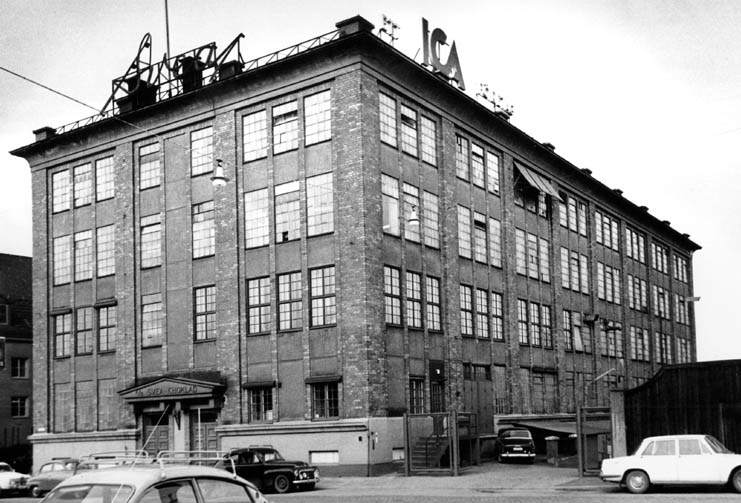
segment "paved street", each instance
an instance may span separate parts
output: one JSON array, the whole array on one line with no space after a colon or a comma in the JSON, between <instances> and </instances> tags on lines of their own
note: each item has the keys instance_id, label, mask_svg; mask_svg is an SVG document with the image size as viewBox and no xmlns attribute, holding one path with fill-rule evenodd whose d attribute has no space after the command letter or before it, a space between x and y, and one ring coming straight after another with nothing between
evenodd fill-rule
<instances>
[{"instance_id":1,"label":"paved street","mask_svg":"<svg viewBox=\"0 0 741 503\"><path fill-rule=\"evenodd\" d=\"M505 502L521 503L545 501L553 502L640 501L672 502L701 500L705 503L728 501L738 501L739 495L719 488L659 489L642 496L635 496L619 489L616 485L604 483L595 477L578 478L575 468L556 468L543 463L532 465L486 463L481 466L469 468L460 477L434 476L417 476L408 478L398 474L391 474L375 478L355 477L339 477L323 478L316 490L282 495L269 494L268 498L275 503L328 503L352 501L352 503L378 503L393 502L410 503L431 502L450 503L493 500ZM39 503L35 498L7 498L2 498L2 503Z\"/></svg>"}]
</instances>

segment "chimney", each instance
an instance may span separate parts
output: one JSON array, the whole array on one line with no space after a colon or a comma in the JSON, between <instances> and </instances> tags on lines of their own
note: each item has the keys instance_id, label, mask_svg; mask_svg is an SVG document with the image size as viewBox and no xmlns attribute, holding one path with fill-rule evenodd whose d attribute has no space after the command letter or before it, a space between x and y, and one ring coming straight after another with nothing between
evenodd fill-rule
<instances>
[{"instance_id":1,"label":"chimney","mask_svg":"<svg viewBox=\"0 0 741 503\"><path fill-rule=\"evenodd\" d=\"M353 17L337 22L335 26L340 32L340 36L344 36L359 32L372 32L374 28L374 25L362 17L358 15Z\"/></svg>"},{"instance_id":2,"label":"chimney","mask_svg":"<svg viewBox=\"0 0 741 503\"><path fill-rule=\"evenodd\" d=\"M546 148L551 151L555 151L555 147L552 143L546 142L542 142L542 146Z\"/></svg>"},{"instance_id":3,"label":"chimney","mask_svg":"<svg viewBox=\"0 0 741 503\"><path fill-rule=\"evenodd\" d=\"M47 126L34 130L33 133L35 136L35 142L39 142L50 138L56 136L56 129Z\"/></svg>"}]
</instances>

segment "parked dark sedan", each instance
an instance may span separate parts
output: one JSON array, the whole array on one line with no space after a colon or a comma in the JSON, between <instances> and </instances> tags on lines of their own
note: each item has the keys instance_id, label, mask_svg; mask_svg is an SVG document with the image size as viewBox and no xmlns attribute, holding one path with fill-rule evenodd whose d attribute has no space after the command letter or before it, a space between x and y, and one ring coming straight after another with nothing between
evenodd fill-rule
<instances>
[{"instance_id":1,"label":"parked dark sedan","mask_svg":"<svg viewBox=\"0 0 741 503\"><path fill-rule=\"evenodd\" d=\"M506 428L499 431L495 443L495 455L500 463L506 460L524 460L532 464L535 459L535 445L530 431L524 428Z\"/></svg>"},{"instance_id":2,"label":"parked dark sedan","mask_svg":"<svg viewBox=\"0 0 741 503\"><path fill-rule=\"evenodd\" d=\"M319 469L314 466L309 466L306 462L285 460L276 449L271 446L250 446L250 447L231 450L223 461L218 466L230 471L234 467L237 475L251 482L264 491L272 490L277 493L284 493L292 489L313 489L319 481ZM231 463L226 462L229 458Z\"/></svg>"}]
</instances>

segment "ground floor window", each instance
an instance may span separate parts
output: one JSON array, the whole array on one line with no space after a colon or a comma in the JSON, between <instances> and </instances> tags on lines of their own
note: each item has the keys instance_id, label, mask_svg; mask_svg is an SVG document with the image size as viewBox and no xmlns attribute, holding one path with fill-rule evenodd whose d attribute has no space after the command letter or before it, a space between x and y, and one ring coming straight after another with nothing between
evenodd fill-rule
<instances>
[{"instance_id":1,"label":"ground floor window","mask_svg":"<svg viewBox=\"0 0 741 503\"><path fill-rule=\"evenodd\" d=\"M339 403L338 382L331 382L329 383L320 383L312 384L312 417L315 419L326 419L339 417Z\"/></svg>"},{"instance_id":2,"label":"ground floor window","mask_svg":"<svg viewBox=\"0 0 741 503\"><path fill-rule=\"evenodd\" d=\"M424 386L425 384L424 379L416 378L412 378L410 381L410 403L409 412L412 414L419 414L424 413Z\"/></svg>"},{"instance_id":3,"label":"ground floor window","mask_svg":"<svg viewBox=\"0 0 741 503\"><path fill-rule=\"evenodd\" d=\"M431 404L431 408L430 412L433 413L445 412L444 381L432 381L430 386Z\"/></svg>"},{"instance_id":4,"label":"ground floor window","mask_svg":"<svg viewBox=\"0 0 741 503\"><path fill-rule=\"evenodd\" d=\"M264 422L273 420L273 391L272 387L257 387L248 390L249 412L249 422Z\"/></svg>"}]
</instances>

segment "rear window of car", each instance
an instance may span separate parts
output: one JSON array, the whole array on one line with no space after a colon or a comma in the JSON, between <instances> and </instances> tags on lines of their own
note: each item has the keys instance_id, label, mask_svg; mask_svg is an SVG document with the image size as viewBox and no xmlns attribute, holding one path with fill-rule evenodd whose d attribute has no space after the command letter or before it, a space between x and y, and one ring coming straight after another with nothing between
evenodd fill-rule
<instances>
[{"instance_id":1,"label":"rear window of car","mask_svg":"<svg viewBox=\"0 0 741 503\"><path fill-rule=\"evenodd\" d=\"M697 439L679 439L679 455L701 455L702 453L699 440Z\"/></svg>"},{"instance_id":2,"label":"rear window of car","mask_svg":"<svg viewBox=\"0 0 741 503\"><path fill-rule=\"evenodd\" d=\"M642 453L642 455L647 456L659 456L676 455L676 443L674 439L668 440L658 440L650 442L646 448Z\"/></svg>"},{"instance_id":3,"label":"rear window of car","mask_svg":"<svg viewBox=\"0 0 741 503\"><path fill-rule=\"evenodd\" d=\"M500 436L503 437L527 438L531 437L529 430L506 430L502 432L501 431Z\"/></svg>"}]
</instances>

